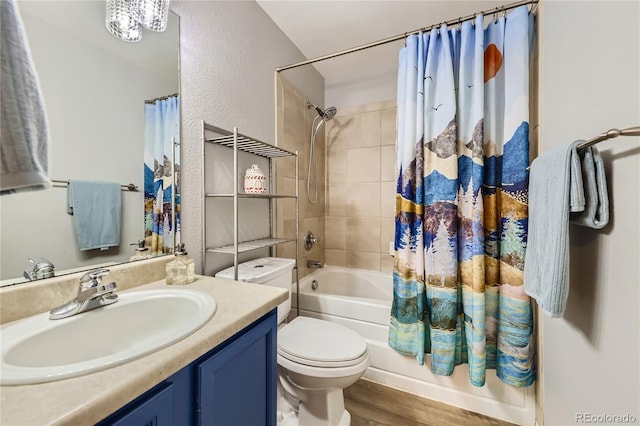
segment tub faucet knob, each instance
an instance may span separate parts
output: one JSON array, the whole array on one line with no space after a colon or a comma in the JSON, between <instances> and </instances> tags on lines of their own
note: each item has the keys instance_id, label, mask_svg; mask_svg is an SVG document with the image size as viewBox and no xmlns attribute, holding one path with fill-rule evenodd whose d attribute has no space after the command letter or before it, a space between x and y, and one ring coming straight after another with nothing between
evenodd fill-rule
<instances>
[{"instance_id":1,"label":"tub faucet knob","mask_svg":"<svg viewBox=\"0 0 640 426\"><path fill-rule=\"evenodd\" d=\"M312 232L308 231L305 237L304 244L305 250L310 250L315 244L319 243L319 239L318 239L314 236Z\"/></svg>"}]
</instances>

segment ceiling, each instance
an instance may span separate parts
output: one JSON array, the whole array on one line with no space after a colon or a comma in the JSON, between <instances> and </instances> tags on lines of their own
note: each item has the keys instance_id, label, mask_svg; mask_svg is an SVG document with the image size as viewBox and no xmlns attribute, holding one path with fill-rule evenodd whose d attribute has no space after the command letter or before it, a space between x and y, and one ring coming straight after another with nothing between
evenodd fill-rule
<instances>
[{"instance_id":1,"label":"ceiling","mask_svg":"<svg viewBox=\"0 0 640 426\"><path fill-rule=\"evenodd\" d=\"M262 8L307 58L314 58L387 38L443 22L512 3L513 1L492 1L474 0L470 1L442 0L403 1L399 0L387 1L370 0L366 1L332 1L310 0L287 1L281 0L256 0ZM329 90L357 83L359 81L369 81L391 74L396 76L398 51L402 44L401 40L381 46L313 64L325 80L325 89Z\"/></svg>"}]
</instances>

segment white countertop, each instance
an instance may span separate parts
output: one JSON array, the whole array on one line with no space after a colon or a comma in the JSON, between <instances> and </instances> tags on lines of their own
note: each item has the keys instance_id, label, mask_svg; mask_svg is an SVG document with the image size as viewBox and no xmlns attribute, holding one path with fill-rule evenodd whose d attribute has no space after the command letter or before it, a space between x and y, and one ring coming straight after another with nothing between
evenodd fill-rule
<instances>
[{"instance_id":1,"label":"white countertop","mask_svg":"<svg viewBox=\"0 0 640 426\"><path fill-rule=\"evenodd\" d=\"M70 425L93 424L101 420L192 362L270 311L288 297L285 289L209 277L197 276L196 281L184 288L199 290L212 295L217 303L217 310L208 323L191 335L169 347L133 361L95 373L70 379L41 384L0 387L0 425L5 426ZM162 279L130 290L156 289L167 287ZM182 287L170 286L178 289Z\"/></svg>"}]
</instances>

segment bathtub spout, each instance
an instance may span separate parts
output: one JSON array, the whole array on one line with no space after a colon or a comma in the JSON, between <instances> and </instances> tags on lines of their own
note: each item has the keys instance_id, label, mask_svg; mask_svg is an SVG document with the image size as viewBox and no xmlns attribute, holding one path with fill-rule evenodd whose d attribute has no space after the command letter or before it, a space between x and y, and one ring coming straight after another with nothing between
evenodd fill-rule
<instances>
[{"instance_id":1,"label":"bathtub spout","mask_svg":"<svg viewBox=\"0 0 640 426\"><path fill-rule=\"evenodd\" d=\"M310 268L315 269L322 268L324 267L324 263L322 261L312 260L308 260L307 263L307 267Z\"/></svg>"}]
</instances>

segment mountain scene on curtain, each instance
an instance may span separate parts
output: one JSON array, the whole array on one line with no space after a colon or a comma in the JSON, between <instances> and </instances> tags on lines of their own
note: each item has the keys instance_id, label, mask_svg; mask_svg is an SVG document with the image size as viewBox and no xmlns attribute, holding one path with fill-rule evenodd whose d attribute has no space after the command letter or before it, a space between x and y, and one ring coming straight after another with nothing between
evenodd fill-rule
<instances>
[{"instance_id":1,"label":"mountain scene on curtain","mask_svg":"<svg viewBox=\"0 0 640 426\"><path fill-rule=\"evenodd\" d=\"M144 214L145 236L145 243L151 250L152 256L174 252L173 241L179 241L180 219L180 196L179 192L180 166L179 156L175 155L175 145L179 143L179 95L173 95L145 101L145 140L144 163L144 185L145 209ZM174 213L172 209L172 196L175 196L175 224L172 223ZM175 173L172 177L172 168Z\"/></svg>"},{"instance_id":2,"label":"mountain scene on curtain","mask_svg":"<svg viewBox=\"0 0 640 426\"><path fill-rule=\"evenodd\" d=\"M171 160L165 154L163 163L154 159L153 169L145 162L144 167L144 214L145 234L146 246L151 247L154 254L161 253L171 253L170 248L165 245L170 241L173 231L171 224L172 213L171 209L172 189L173 180L171 174ZM180 194L176 192L176 222L179 223ZM176 180L180 175L180 164L175 164ZM176 191L180 185L176 185Z\"/></svg>"},{"instance_id":3,"label":"mountain scene on curtain","mask_svg":"<svg viewBox=\"0 0 640 426\"><path fill-rule=\"evenodd\" d=\"M531 305L522 288L522 282L528 223L527 205L529 146L528 101L528 75L521 70L528 61L528 11L523 8L511 14L511 25L493 23L474 39L469 32L459 40L454 36L449 39L435 32L408 41L400 56L398 95L398 174L394 275L394 296L391 314L389 344L400 353L414 355L420 364L425 362L424 353L430 353L431 372L442 375L452 375L456 364L469 363L469 381L476 386L484 386L488 368L496 369L497 378L512 386L529 386L535 379ZM465 50L476 54L455 56L449 41L464 43L471 40Z\"/></svg>"}]
</instances>

